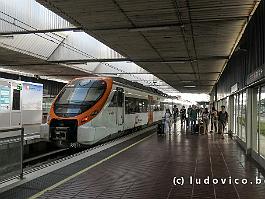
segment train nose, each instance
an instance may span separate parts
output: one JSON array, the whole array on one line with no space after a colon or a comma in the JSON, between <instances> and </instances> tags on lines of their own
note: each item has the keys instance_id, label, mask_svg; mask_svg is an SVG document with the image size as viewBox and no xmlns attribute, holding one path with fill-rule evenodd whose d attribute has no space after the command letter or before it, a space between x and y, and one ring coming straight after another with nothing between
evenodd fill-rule
<instances>
[{"instance_id":1,"label":"train nose","mask_svg":"<svg viewBox=\"0 0 265 199\"><path fill-rule=\"evenodd\" d=\"M69 144L77 142L77 120L52 120L50 124L50 136L51 140L56 141L63 141L67 144Z\"/></svg>"}]
</instances>

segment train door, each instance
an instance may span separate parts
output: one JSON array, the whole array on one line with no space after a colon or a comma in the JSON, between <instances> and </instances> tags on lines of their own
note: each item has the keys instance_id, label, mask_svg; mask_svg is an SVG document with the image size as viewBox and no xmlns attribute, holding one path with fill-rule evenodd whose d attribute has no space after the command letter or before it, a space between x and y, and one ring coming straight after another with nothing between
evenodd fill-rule
<instances>
[{"instance_id":1,"label":"train door","mask_svg":"<svg viewBox=\"0 0 265 199\"><path fill-rule=\"evenodd\" d=\"M153 96L148 95L148 125L151 125L153 122Z\"/></svg>"},{"instance_id":2,"label":"train door","mask_svg":"<svg viewBox=\"0 0 265 199\"><path fill-rule=\"evenodd\" d=\"M123 131L124 125L124 89L119 87L117 87L116 90L117 101L116 116L116 122L118 127L118 131Z\"/></svg>"}]
</instances>

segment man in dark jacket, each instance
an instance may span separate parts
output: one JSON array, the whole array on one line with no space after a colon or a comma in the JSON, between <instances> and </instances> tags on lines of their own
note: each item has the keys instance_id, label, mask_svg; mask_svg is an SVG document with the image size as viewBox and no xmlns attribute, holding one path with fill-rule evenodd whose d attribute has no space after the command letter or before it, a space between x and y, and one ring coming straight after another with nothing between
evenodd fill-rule
<instances>
[{"instance_id":1,"label":"man in dark jacket","mask_svg":"<svg viewBox=\"0 0 265 199\"><path fill-rule=\"evenodd\" d=\"M222 135L222 139L224 139L224 130L226 125L228 121L228 114L225 109L225 106L221 106L221 111L218 112L218 129L219 135L220 133Z\"/></svg>"},{"instance_id":2,"label":"man in dark jacket","mask_svg":"<svg viewBox=\"0 0 265 199\"><path fill-rule=\"evenodd\" d=\"M190 117L191 129L191 133L195 133L195 127L198 115L197 116L197 111L195 105L192 105L192 107L190 111Z\"/></svg>"}]
</instances>

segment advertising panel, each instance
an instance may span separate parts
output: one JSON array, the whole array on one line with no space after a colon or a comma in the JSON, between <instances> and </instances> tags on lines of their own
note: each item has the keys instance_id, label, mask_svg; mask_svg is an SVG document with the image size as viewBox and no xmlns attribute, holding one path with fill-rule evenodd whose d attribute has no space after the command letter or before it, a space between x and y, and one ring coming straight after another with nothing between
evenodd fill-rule
<instances>
[{"instance_id":1,"label":"advertising panel","mask_svg":"<svg viewBox=\"0 0 265 199\"><path fill-rule=\"evenodd\" d=\"M39 85L26 83L23 83L22 96L22 110L42 110L42 103L43 89L43 85Z\"/></svg>"}]
</instances>

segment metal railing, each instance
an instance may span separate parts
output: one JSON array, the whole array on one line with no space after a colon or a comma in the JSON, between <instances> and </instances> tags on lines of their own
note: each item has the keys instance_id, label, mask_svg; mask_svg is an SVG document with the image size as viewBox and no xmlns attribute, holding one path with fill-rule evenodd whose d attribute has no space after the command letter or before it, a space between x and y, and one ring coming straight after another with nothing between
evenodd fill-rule
<instances>
[{"instance_id":1,"label":"metal railing","mask_svg":"<svg viewBox=\"0 0 265 199\"><path fill-rule=\"evenodd\" d=\"M19 148L20 150L20 156L19 160L20 166L20 171L19 175L20 179L23 179L23 163L24 137L24 127L20 127L22 128L16 128L0 129L0 133L12 132L17 131L21 131L21 133L20 135L1 138L0 139L0 146L2 147L0 150L0 153L5 153L1 150L6 150L7 152L7 154L3 154L8 158L5 160L0 160L2 162L2 166L9 167L8 163L10 163L10 162L15 155L11 153L16 153L13 151ZM7 173L5 173L7 177L8 176L8 172L12 173L12 169L9 170L5 168ZM6 164L5 166L5 162L6 160ZM10 154L8 153L9 152L10 152ZM19 142L20 140L20 144ZM13 146L13 150L12 149ZM10 160L9 158L10 156Z\"/></svg>"}]
</instances>

